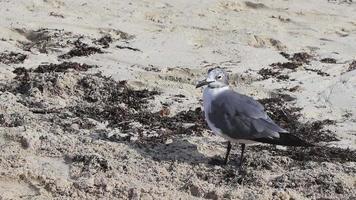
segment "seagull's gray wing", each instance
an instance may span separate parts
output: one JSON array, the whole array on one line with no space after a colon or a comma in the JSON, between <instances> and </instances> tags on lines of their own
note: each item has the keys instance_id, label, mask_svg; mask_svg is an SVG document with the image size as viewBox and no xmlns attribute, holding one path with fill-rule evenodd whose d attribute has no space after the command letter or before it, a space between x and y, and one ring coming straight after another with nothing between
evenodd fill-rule
<instances>
[{"instance_id":1,"label":"seagull's gray wing","mask_svg":"<svg viewBox=\"0 0 356 200\"><path fill-rule=\"evenodd\" d=\"M281 128L273 122L271 118L266 113L263 106L252 98L238 93L232 90L226 90L218 95L212 100L210 112L208 114L209 120L218 128L225 134L231 138L236 139L242 139L251 140L261 138L278 138L280 132L288 132Z\"/></svg>"}]
</instances>

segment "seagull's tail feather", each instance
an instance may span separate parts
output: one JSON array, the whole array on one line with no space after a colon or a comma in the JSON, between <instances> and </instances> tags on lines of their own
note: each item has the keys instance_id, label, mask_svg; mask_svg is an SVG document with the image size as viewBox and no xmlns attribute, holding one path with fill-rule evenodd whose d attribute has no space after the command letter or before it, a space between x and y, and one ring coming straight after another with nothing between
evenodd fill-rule
<instances>
[{"instance_id":1,"label":"seagull's tail feather","mask_svg":"<svg viewBox=\"0 0 356 200\"><path fill-rule=\"evenodd\" d=\"M316 146L299 138L298 137L288 133L280 133L280 137L278 138L258 138L254 139L254 141L271 144L287 146L300 146L309 147Z\"/></svg>"}]
</instances>

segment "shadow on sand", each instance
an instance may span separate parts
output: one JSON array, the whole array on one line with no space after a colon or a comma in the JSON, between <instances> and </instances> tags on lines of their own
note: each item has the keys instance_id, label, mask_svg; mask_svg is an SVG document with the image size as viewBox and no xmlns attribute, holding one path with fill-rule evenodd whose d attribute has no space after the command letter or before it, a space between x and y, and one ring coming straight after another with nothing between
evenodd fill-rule
<instances>
[{"instance_id":1,"label":"shadow on sand","mask_svg":"<svg viewBox=\"0 0 356 200\"><path fill-rule=\"evenodd\" d=\"M172 139L172 142L167 144L162 143L148 144L130 144L132 148L138 152L144 157L150 157L156 161L172 161L183 162L191 164L197 164L206 162L210 159L203 154L198 151L197 145L191 143L186 139L177 137Z\"/></svg>"}]
</instances>

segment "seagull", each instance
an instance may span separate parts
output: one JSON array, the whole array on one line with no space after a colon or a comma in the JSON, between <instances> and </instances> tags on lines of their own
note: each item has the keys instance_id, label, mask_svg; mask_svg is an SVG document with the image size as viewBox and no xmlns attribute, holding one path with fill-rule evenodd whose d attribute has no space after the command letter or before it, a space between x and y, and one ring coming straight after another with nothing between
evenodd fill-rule
<instances>
[{"instance_id":1,"label":"seagull","mask_svg":"<svg viewBox=\"0 0 356 200\"><path fill-rule=\"evenodd\" d=\"M263 106L259 102L248 96L239 93L230 88L228 74L222 69L218 67L209 70L206 79L198 82L196 88L207 86L203 92L203 105L205 114L205 118L210 129L216 134L228 140L225 158L223 164L227 164L230 152L232 146L231 143L236 143L241 144L240 167L242 166L244 153L246 144L249 144L257 142L277 145L292 146L313 146L313 145L293 135L288 133L288 131L278 126L267 114Z\"/></svg>"}]
</instances>

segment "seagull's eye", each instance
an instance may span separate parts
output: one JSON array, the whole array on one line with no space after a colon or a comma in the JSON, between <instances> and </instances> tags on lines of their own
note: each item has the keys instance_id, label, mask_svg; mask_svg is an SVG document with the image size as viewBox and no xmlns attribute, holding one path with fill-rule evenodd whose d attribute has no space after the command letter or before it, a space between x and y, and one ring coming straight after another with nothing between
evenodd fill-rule
<instances>
[{"instance_id":1,"label":"seagull's eye","mask_svg":"<svg viewBox=\"0 0 356 200\"><path fill-rule=\"evenodd\" d=\"M222 76L220 75L216 77L218 78L216 79L222 79Z\"/></svg>"}]
</instances>

